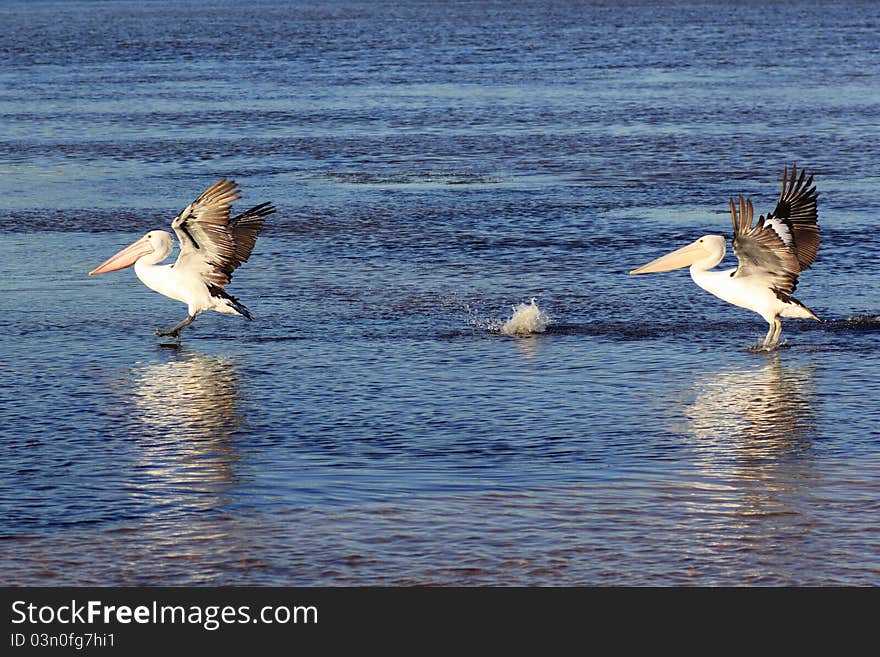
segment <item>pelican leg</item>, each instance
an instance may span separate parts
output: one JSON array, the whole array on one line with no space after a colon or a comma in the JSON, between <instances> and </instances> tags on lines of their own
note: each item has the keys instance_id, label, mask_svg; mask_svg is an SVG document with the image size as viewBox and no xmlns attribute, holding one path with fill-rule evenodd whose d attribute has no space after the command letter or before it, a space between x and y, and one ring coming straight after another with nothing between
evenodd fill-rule
<instances>
[{"instance_id":1,"label":"pelican leg","mask_svg":"<svg viewBox=\"0 0 880 657\"><path fill-rule=\"evenodd\" d=\"M781 319L777 317L775 321L776 326L776 330L774 336L774 347L778 345L780 340L782 329L782 324Z\"/></svg>"},{"instance_id":2,"label":"pelican leg","mask_svg":"<svg viewBox=\"0 0 880 657\"><path fill-rule=\"evenodd\" d=\"M188 315L185 319L169 329L165 330L161 329L156 329L156 335L162 337L169 337L180 338L180 330L184 328L193 322L195 318L195 315Z\"/></svg>"},{"instance_id":3,"label":"pelican leg","mask_svg":"<svg viewBox=\"0 0 880 657\"><path fill-rule=\"evenodd\" d=\"M781 320L777 317L775 317L766 336L763 344L763 348L768 351L772 350L778 345L779 339L782 329L782 325Z\"/></svg>"},{"instance_id":4,"label":"pelican leg","mask_svg":"<svg viewBox=\"0 0 880 657\"><path fill-rule=\"evenodd\" d=\"M764 350L768 349L770 344L772 340L773 334L775 330L775 323L771 323L767 334L763 342L762 347Z\"/></svg>"}]
</instances>

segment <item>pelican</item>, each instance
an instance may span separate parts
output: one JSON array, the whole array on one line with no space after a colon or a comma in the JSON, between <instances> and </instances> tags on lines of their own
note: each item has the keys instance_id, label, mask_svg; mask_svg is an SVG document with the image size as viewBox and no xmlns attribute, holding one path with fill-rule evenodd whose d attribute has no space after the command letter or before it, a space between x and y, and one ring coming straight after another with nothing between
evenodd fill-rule
<instances>
[{"instance_id":1,"label":"pelican","mask_svg":"<svg viewBox=\"0 0 880 657\"><path fill-rule=\"evenodd\" d=\"M807 178L803 169L798 177L797 167L793 165L789 176L787 167L783 171L781 192L775 210L752 225L754 213L751 201L739 196L738 203L730 199L730 208L733 224L733 249L740 263L736 269L712 270L723 260L726 250L725 237L718 235L706 235L692 243L629 272L635 274L663 272L689 266L691 278L700 287L727 302L757 312L771 325L760 349L768 351L777 349L782 328L780 317L819 319L814 312L792 296L800 273L812 266L819 248L820 233L817 221L817 194L812 175Z\"/></svg>"},{"instance_id":2,"label":"pelican","mask_svg":"<svg viewBox=\"0 0 880 657\"><path fill-rule=\"evenodd\" d=\"M223 178L208 188L173 220L172 227L178 238L181 250L174 264L159 264L173 251L173 238L167 231L153 230L91 271L89 275L107 273L134 265L135 274L148 288L188 305L188 316L170 329L156 329L156 335L179 338L181 330L193 322L197 315L207 310L237 315L252 319L250 312L240 301L226 292L225 287L231 280L232 272L248 259L267 216L276 211L270 202L262 203L230 219L230 205L241 196L234 181Z\"/></svg>"}]
</instances>

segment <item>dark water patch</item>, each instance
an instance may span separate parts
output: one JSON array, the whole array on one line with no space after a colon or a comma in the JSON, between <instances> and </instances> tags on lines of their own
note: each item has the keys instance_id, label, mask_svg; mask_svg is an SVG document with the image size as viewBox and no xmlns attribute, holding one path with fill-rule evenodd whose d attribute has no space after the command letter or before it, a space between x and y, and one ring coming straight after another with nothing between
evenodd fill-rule
<instances>
[{"instance_id":1,"label":"dark water patch","mask_svg":"<svg viewBox=\"0 0 880 657\"><path fill-rule=\"evenodd\" d=\"M305 339L305 336L286 335L282 336L251 336L241 339L244 342L262 343L266 342L270 343L275 342L283 342L301 340ZM227 338L230 339L238 339L236 338ZM218 339L223 339L222 337Z\"/></svg>"},{"instance_id":2,"label":"dark water patch","mask_svg":"<svg viewBox=\"0 0 880 657\"><path fill-rule=\"evenodd\" d=\"M120 232L140 232L164 226L170 231L170 221L176 215L157 209L142 210L97 208L93 209L77 208L46 208L48 209L15 210L0 214L3 230L11 232L26 233L45 231L77 232L84 233Z\"/></svg>"},{"instance_id":3,"label":"dark water patch","mask_svg":"<svg viewBox=\"0 0 880 657\"><path fill-rule=\"evenodd\" d=\"M550 336L590 336L607 337L624 340L634 340L650 338L703 337L714 336L735 341L738 337L743 338L752 334L756 336L768 327L758 318L756 322L740 321L720 321L715 319L710 322L668 320L664 319L653 319L649 322L593 321L582 323L573 323L564 319L552 320L540 334ZM873 330L875 321L868 324L871 328L863 329L861 321L839 320L831 320L820 324L813 322L789 322L784 325L784 333L800 334L823 330L839 331L848 330ZM468 336L484 332L493 333L501 333L495 326L482 326L478 324L441 336L446 337Z\"/></svg>"},{"instance_id":4,"label":"dark water patch","mask_svg":"<svg viewBox=\"0 0 880 657\"><path fill-rule=\"evenodd\" d=\"M880 314L876 315L855 315L842 319L836 319L824 320L821 325L823 330L834 331L871 331L880 330Z\"/></svg>"},{"instance_id":5,"label":"dark water patch","mask_svg":"<svg viewBox=\"0 0 880 657\"><path fill-rule=\"evenodd\" d=\"M319 178L345 184L387 187L392 186L435 185L458 185L479 186L499 184L501 180L482 175L471 173L406 171L394 173L341 172L320 174Z\"/></svg>"}]
</instances>

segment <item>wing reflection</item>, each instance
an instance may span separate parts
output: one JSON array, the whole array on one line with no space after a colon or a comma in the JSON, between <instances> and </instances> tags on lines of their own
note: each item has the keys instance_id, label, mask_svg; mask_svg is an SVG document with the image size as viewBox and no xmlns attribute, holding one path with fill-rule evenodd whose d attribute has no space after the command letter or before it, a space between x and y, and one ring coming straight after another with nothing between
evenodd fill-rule
<instances>
[{"instance_id":1,"label":"wing reflection","mask_svg":"<svg viewBox=\"0 0 880 657\"><path fill-rule=\"evenodd\" d=\"M235 476L233 466L240 459L230 437L242 423L236 408L238 385L233 363L230 359L180 349L171 353L167 362L147 366L136 370L132 376L134 405L140 427L137 453L139 478L135 484L151 497L161 496L163 504L173 504L176 511L182 506L203 508L221 503L216 496L228 488Z\"/></svg>"}]
</instances>

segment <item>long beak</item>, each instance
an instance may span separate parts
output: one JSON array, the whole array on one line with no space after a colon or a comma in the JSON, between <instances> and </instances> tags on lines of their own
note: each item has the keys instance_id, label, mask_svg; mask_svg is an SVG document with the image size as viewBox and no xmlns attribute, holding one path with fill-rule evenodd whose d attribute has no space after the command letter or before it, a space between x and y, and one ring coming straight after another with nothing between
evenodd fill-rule
<instances>
[{"instance_id":1,"label":"long beak","mask_svg":"<svg viewBox=\"0 0 880 657\"><path fill-rule=\"evenodd\" d=\"M140 258L154 251L149 239L145 236L114 255L106 261L96 268L89 272L89 275L111 272L131 266Z\"/></svg>"},{"instance_id":2,"label":"long beak","mask_svg":"<svg viewBox=\"0 0 880 657\"><path fill-rule=\"evenodd\" d=\"M654 260L638 268L632 270L628 273L632 275L638 274L655 273L668 271L692 265L695 262L708 256L710 254L697 242L693 243Z\"/></svg>"}]
</instances>

